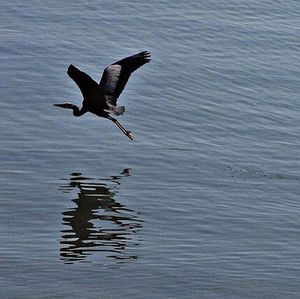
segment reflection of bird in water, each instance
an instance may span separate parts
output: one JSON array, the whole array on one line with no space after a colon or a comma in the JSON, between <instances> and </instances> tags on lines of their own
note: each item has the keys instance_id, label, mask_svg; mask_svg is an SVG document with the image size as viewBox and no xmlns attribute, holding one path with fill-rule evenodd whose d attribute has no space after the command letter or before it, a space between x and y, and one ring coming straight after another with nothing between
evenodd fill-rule
<instances>
[{"instance_id":1,"label":"reflection of bird in water","mask_svg":"<svg viewBox=\"0 0 300 299\"><path fill-rule=\"evenodd\" d=\"M125 135L132 140L133 138L132 134L121 125L116 118L114 118L109 114L113 114L117 116L122 115L125 111L125 106L117 106L117 100L124 88L132 72L133 72L146 63L150 62L150 53L146 51L127 57L112 64L105 68L99 84L93 80L90 76L76 68L75 66L70 65L67 72L69 76L73 79L80 89L84 99L80 110L76 105L70 103L58 104L53 104L58 107L72 109L74 116L80 116L88 112L89 112L108 119L114 122Z\"/></svg>"},{"instance_id":2,"label":"reflection of bird in water","mask_svg":"<svg viewBox=\"0 0 300 299\"><path fill-rule=\"evenodd\" d=\"M61 251L61 257L64 262L71 263L77 260L82 260L92 252L96 251L104 253L108 256L118 259L127 259L138 258L125 252L128 247L128 242L132 237L142 226L137 214L135 211L128 209L114 199L115 193L103 182L108 181L111 183L118 182L122 176L115 176L108 180L99 181L83 177L78 173L72 175L67 184L60 188L68 192L76 188L80 190L74 201L78 207L70 209L63 212L63 224L70 228L62 230ZM128 169L122 172L128 173ZM134 243L129 244L134 245Z\"/></svg>"}]
</instances>

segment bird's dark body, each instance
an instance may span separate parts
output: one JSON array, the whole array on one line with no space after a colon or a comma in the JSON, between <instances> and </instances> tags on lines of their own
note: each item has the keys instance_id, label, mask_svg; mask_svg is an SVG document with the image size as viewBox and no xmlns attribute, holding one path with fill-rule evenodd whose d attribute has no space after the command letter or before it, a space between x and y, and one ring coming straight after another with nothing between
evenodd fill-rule
<instances>
[{"instance_id":1,"label":"bird's dark body","mask_svg":"<svg viewBox=\"0 0 300 299\"><path fill-rule=\"evenodd\" d=\"M108 115L103 110L109 108L104 98L104 93L101 87L89 76L72 65L70 65L67 72L68 74L74 81L79 87L82 93L83 97L82 108L84 111L93 113L99 116Z\"/></svg>"},{"instance_id":2,"label":"bird's dark body","mask_svg":"<svg viewBox=\"0 0 300 299\"><path fill-rule=\"evenodd\" d=\"M150 53L146 51L134 55L127 57L112 64L106 67L99 84L88 75L72 65L69 66L67 73L79 87L83 96L83 100L81 110L76 105L68 103L60 104L55 104L55 106L72 109L74 116L80 116L88 112L95 114L98 116L106 118L114 122L121 130L125 135L131 139L134 137L114 118L109 114L122 115L125 110L125 106L117 106L117 100L124 88L132 72L133 72L144 64L150 62Z\"/></svg>"}]
</instances>

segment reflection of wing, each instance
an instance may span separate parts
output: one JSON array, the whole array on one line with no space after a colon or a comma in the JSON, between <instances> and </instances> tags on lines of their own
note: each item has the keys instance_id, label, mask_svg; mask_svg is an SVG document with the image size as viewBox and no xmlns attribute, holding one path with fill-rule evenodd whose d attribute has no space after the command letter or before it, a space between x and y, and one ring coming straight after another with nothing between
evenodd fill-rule
<instances>
[{"instance_id":1,"label":"reflection of wing","mask_svg":"<svg viewBox=\"0 0 300 299\"><path fill-rule=\"evenodd\" d=\"M62 230L60 255L62 260L67 263L83 260L94 251L116 259L124 259L128 260L137 258L136 256L128 254L126 250L127 246L136 246L133 236L142 226L141 221L135 211L127 208L115 199L116 193L122 177L126 176L123 171L121 175L113 176L108 179L95 180L95 179L83 177L80 173L73 173L64 185L60 187L61 191L69 193L76 189L77 197L72 201L77 205L62 212L64 229ZM127 176L130 171L127 169Z\"/></svg>"},{"instance_id":2,"label":"reflection of wing","mask_svg":"<svg viewBox=\"0 0 300 299\"><path fill-rule=\"evenodd\" d=\"M83 96L83 97L87 97L91 92L93 90L98 87L98 85L90 76L76 68L75 66L71 65L70 65L67 72L68 74L74 81L78 86L80 89Z\"/></svg>"},{"instance_id":3,"label":"reflection of wing","mask_svg":"<svg viewBox=\"0 0 300 299\"><path fill-rule=\"evenodd\" d=\"M99 84L102 89L112 105L116 105L117 100L120 95L124 89L127 82L132 72L133 72L146 63L150 62L150 53L146 51L133 55L118 61L106 67L103 73L101 80Z\"/></svg>"}]
</instances>

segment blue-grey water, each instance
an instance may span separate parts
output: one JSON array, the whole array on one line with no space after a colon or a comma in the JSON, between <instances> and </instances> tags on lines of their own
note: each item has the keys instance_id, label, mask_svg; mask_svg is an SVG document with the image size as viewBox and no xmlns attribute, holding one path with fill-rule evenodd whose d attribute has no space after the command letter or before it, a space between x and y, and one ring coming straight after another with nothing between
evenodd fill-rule
<instances>
[{"instance_id":1,"label":"blue-grey water","mask_svg":"<svg viewBox=\"0 0 300 299\"><path fill-rule=\"evenodd\" d=\"M15 1L1 1L0 35L1 87L0 114L0 298L300 298L300 158L300 2L296 0L278 1L240 0L90 1ZM90 114L75 119L70 111L53 107L53 103L70 102L81 105L81 92L65 72L71 62L98 81L104 68L110 63L143 50L151 51L152 60L132 75L119 101L128 109L119 121L136 136L132 143L113 123Z\"/></svg>"}]
</instances>

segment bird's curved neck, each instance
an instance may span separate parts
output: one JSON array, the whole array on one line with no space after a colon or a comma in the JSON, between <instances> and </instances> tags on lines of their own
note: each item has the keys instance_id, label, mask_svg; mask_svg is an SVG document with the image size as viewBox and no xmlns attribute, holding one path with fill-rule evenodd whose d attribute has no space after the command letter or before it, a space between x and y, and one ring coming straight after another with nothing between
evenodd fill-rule
<instances>
[{"instance_id":1,"label":"bird's curved neck","mask_svg":"<svg viewBox=\"0 0 300 299\"><path fill-rule=\"evenodd\" d=\"M86 109L83 108L79 109L79 107L75 105L72 107L73 113L73 115L77 117L78 117L86 113L87 112Z\"/></svg>"}]
</instances>

